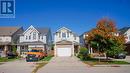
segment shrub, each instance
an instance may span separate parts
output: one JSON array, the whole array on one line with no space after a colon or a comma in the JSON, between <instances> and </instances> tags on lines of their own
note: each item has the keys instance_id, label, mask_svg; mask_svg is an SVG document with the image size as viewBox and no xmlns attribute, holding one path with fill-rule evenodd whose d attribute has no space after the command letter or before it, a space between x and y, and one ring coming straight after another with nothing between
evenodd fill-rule
<instances>
[{"instance_id":1,"label":"shrub","mask_svg":"<svg viewBox=\"0 0 130 73\"><path fill-rule=\"evenodd\" d=\"M80 60L85 60L89 57L88 54L88 49L83 47L82 48L81 46L80 51L78 55L78 58L82 59Z\"/></svg>"}]
</instances>

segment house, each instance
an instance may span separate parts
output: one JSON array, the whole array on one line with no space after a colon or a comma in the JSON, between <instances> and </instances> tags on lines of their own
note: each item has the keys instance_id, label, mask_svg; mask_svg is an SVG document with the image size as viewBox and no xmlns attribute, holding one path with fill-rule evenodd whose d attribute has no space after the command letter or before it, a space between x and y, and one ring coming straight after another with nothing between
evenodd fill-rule
<instances>
[{"instance_id":1,"label":"house","mask_svg":"<svg viewBox=\"0 0 130 73\"><path fill-rule=\"evenodd\" d=\"M126 38L126 45L125 43L126 47L125 50L127 51L130 56L130 27L123 27L125 28L121 28L119 31L119 34L123 34Z\"/></svg>"},{"instance_id":2,"label":"house","mask_svg":"<svg viewBox=\"0 0 130 73\"><path fill-rule=\"evenodd\" d=\"M80 43L82 47L86 47L88 50L90 55L91 54L97 52L94 50L93 49L90 45L87 40L85 40L88 35L89 30L88 32L84 32L84 33L80 35Z\"/></svg>"},{"instance_id":3,"label":"house","mask_svg":"<svg viewBox=\"0 0 130 73\"><path fill-rule=\"evenodd\" d=\"M116 36L123 35L125 35L126 39L126 44L125 42L126 48L125 49L128 53L130 56L130 27L125 27L120 29L119 29L117 33L113 34ZM88 36L87 33L89 32L86 32L84 33L80 36L80 40L81 46L89 48L88 49L90 54L95 53L96 53L96 51L93 47L92 49L91 47L87 41L87 40L84 39Z\"/></svg>"},{"instance_id":4,"label":"house","mask_svg":"<svg viewBox=\"0 0 130 73\"><path fill-rule=\"evenodd\" d=\"M19 37L19 33L20 35L23 31L23 28L21 27L0 27L0 52L1 54L3 50L5 57L7 53L7 51L12 51L14 47L16 47Z\"/></svg>"},{"instance_id":5,"label":"house","mask_svg":"<svg viewBox=\"0 0 130 73\"><path fill-rule=\"evenodd\" d=\"M32 25L20 35L19 43L17 47L18 51L21 56L25 56L27 51L34 49L42 50L47 53L48 53L48 51L52 49L50 48L52 41L51 30L48 28L34 28Z\"/></svg>"},{"instance_id":6,"label":"house","mask_svg":"<svg viewBox=\"0 0 130 73\"><path fill-rule=\"evenodd\" d=\"M79 36L73 32L69 29L65 27L63 27L61 28L54 33L54 55L57 56L74 56L75 53L78 53L79 45Z\"/></svg>"}]
</instances>

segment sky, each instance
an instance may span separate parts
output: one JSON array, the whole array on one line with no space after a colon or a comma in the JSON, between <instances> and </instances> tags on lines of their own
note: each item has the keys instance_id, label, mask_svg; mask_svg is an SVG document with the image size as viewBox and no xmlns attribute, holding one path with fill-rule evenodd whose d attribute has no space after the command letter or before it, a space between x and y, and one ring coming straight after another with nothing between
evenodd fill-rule
<instances>
[{"instance_id":1,"label":"sky","mask_svg":"<svg viewBox=\"0 0 130 73\"><path fill-rule=\"evenodd\" d=\"M130 0L15 0L15 6L16 10L15 18L0 18L0 26L22 26L26 29L31 25L33 25L35 27L44 27L51 28L52 32L53 33L60 28L64 26L70 29L74 32L80 35L85 32L90 30L93 28L95 28L98 21L103 18L106 17L113 20L116 24L117 28L120 28L130 26Z\"/></svg>"}]
</instances>

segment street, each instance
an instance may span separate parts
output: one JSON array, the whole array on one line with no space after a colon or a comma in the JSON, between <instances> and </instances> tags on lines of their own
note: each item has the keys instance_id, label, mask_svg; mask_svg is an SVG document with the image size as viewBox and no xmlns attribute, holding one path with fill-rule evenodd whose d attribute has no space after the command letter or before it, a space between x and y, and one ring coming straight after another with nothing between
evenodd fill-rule
<instances>
[{"instance_id":1,"label":"street","mask_svg":"<svg viewBox=\"0 0 130 73\"><path fill-rule=\"evenodd\" d=\"M18 61L7 62L3 64L0 65L0 73L31 73L35 66L36 65L32 63L28 63L23 60L16 60Z\"/></svg>"},{"instance_id":2,"label":"street","mask_svg":"<svg viewBox=\"0 0 130 73\"><path fill-rule=\"evenodd\" d=\"M43 67L39 69L37 73L130 73L130 66L113 67L92 67L88 65L81 62L78 58L74 57L53 57L49 63ZM36 65L35 64L35 63L26 62L23 60L15 60L17 61L7 62L3 64L0 64L0 73L32 73L32 72Z\"/></svg>"}]
</instances>

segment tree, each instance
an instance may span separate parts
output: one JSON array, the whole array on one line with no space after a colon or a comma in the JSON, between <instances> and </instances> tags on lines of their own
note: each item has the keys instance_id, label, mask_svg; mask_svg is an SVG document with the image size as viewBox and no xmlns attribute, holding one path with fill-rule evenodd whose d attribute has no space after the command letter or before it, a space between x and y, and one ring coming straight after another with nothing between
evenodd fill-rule
<instances>
[{"instance_id":1,"label":"tree","mask_svg":"<svg viewBox=\"0 0 130 73\"><path fill-rule=\"evenodd\" d=\"M118 52L123 50L125 41L125 37L122 35L117 35L117 31L118 32L114 22L112 20L108 19L104 18L106 19L101 19L97 24L96 28L92 29L91 31L86 34L89 36L86 36L86 40L87 40L90 45L91 43L91 47L99 49L99 52L103 52L111 54L115 54L118 53ZM98 44L98 46L95 46L95 44ZM92 43L93 42L95 43Z\"/></svg>"}]
</instances>

